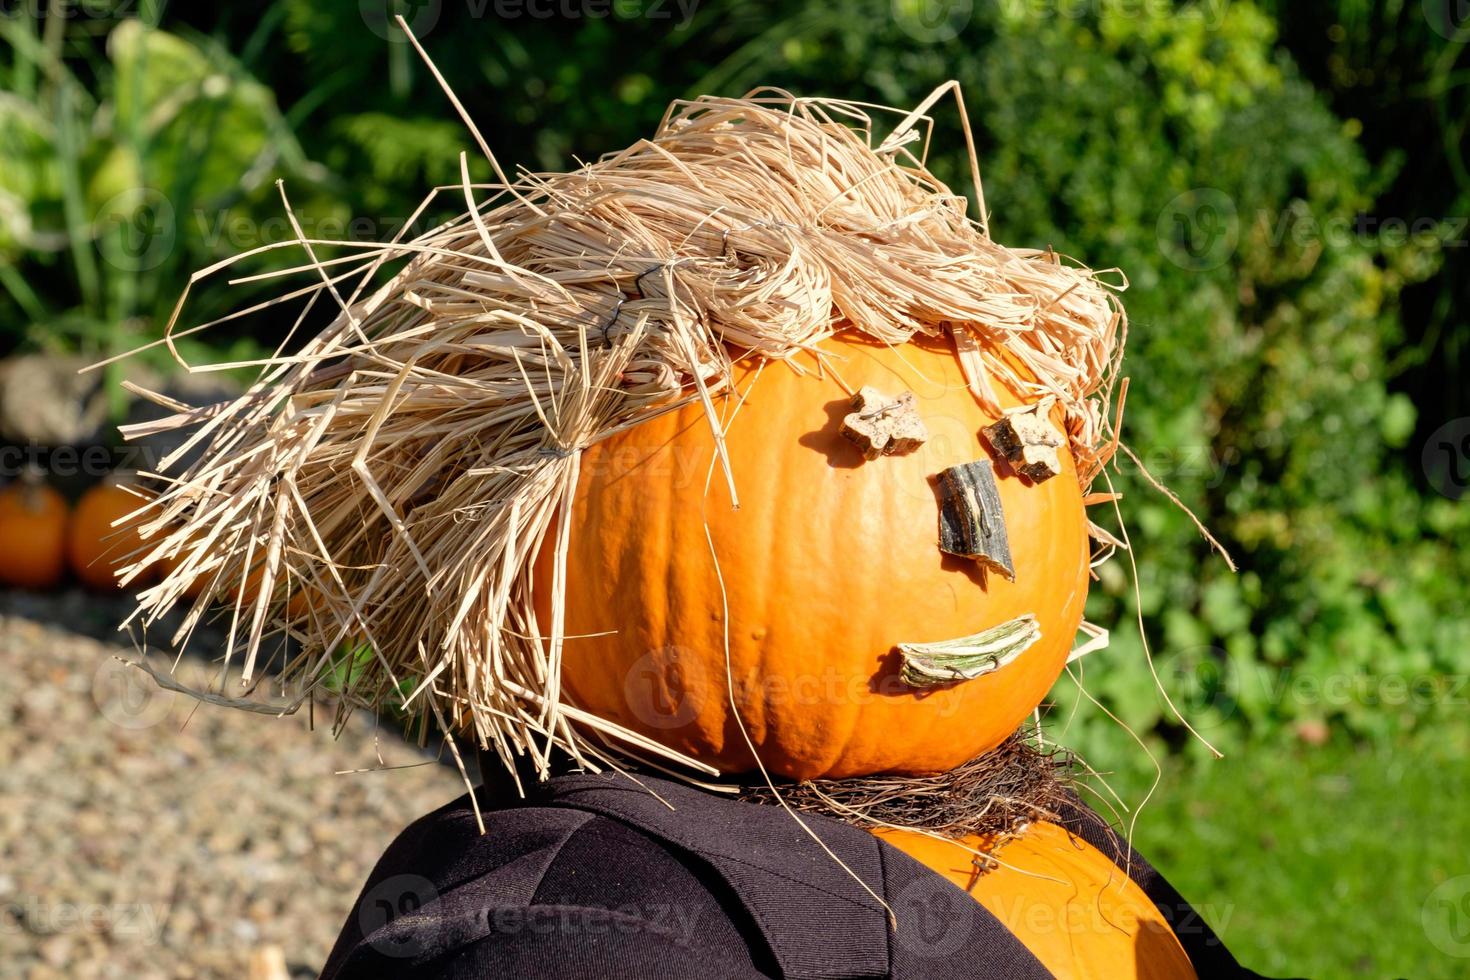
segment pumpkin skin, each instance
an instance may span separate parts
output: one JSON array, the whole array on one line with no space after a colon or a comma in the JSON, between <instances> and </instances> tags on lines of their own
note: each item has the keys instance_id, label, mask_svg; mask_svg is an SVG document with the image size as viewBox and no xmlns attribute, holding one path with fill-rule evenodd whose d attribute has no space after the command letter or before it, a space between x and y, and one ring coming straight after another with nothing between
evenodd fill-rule
<instances>
[{"instance_id":1,"label":"pumpkin skin","mask_svg":"<svg viewBox=\"0 0 1470 980\"><path fill-rule=\"evenodd\" d=\"M1141 980L1194 980L1196 973L1185 951L1158 907L1119 867L1091 845L1054 824L1040 822L993 852L1001 865L977 875L970 851L952 842L909 831L881 829L873 833L968 892L1026 945L1042 964L1057 977L1107 980L1114 977L1135 977ZM962 841L966 846L989 852L984 840L973 836Z\"/></svg>"},{"instance_id":2,"label":"pumpkin skin","mask_svg":"<svg viewBox=\"0 0 1470 980\"><path fill-rule=\"evenodd\" d=\"M65 573L65 546L68 518L67 505L59 493L45 484L21 479L0 491L0 582L11 587L39 590L51 588L59 583Z\"/></svg>"},{"instance_id":3,"label":"pumpkin skin","mask_svg":"<svg viewBox=\"0 0 1470 980\"><path fill-rule=\"evenodd\" d=\"M84 584L95 590L106 591L118 589L117 573L144 544L138 530L139 520L115 527L113 523L138 510L144 503L144 499L111 480L90 488L77 502L67 536L67 557L73 572ZM147 573L129 585L136 584L147 577Z\"/></svg>"},{"instance_id":4,"label":"pumpkin skin","mask_svg":"<svg viewBox=\"0 0 1470 980\"><path fill-rule=\"evenodd\" d=\"M938 503L930 478L948 467L991 456L978 431L994 420L968 391L957 359L946 342L890 348L843 335L822 344L851 390L870 384L887 395L912 390L931 438L913 454L868 460L837 431L851 399L830 373L800 375L783 363L737 367L737 388L748 392L725 436L741 504L733 510L704 411L697 403L655 418L586 449L570 518L562 684L572 702L733 774L757 767L731 710L725 655L725 607L728 600L730 675L742 720L767 770L795 779L945 771L998 745L1036 708L1062 669L1082 617L1090 568L1086 518L1072 458L1062 450L1062 474L1037 485L995 466L1016 574L1015 583L938 549ZM1030 612L1037 617L1043 637L1004 669L956 685L919 692L900 682L896 644L965 637ZM550 534L534 569L538 622L549 633L553 551ZM737 411L732 397L716 401L722 415ZM999 389L1003 405L1020 404L1016 394Z\"/></svg>"}]
</instances>

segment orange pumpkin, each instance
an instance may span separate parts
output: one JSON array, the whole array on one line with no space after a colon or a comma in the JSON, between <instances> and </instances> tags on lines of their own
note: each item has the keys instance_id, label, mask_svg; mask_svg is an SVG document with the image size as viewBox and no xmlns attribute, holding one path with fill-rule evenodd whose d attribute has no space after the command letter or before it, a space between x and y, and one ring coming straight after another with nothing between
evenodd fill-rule
<instances>
[{"instance_id":1,"label":"orange pumpkin","mask_svg":"<svg viewBox=\"0 0 1470 980\"><path fill-rule=\"evenodd\" d=\"M1035 485L998 464L995 473L1016 576L1013 582L939 549L935 474L990 455L978 431L993 420L968 389L949 345L910 343L894 349L842 335L822 345L852 392L867 384L890 396L912 390L930 438L915 452L867 461L838 429L852 402L832 371L799 374L784 363L737 367L737 386L747 397L717 400L717 411L732 418L726 438L741 507L732 509L704 410L697 404L664 414L592 446L584 454L570 520L562 684L573 702L732 773L756 765L731 711L731 692L761 761L773 773L797 779L947 770L1000 744L1039 704L1064 665L1081 620L1088 581L1088 529L1073 459L1063 448L1061 475ZM896 644L968 637L1029 613L1037 617L1042 638L1001 669L955 685L918 691L901 682ZM554 548L545 546L535 569L539 627L549 631ZM1017 394L999 389L1004 406L1020 404Z\"/></svg>"},{"instance_id":2,"label":"orange pumpkin","mask_svg":"<svg viewBox=\"0 0 1470 980\"><path fill-rule=\"evenodd\" d=\"M74 574L89 587L100 590L118 589L117 572L131 562L144 543L138 531L139 519L114 527L114 522L120 521L143 506L145 499L114 478L90 488L77 502L67 537L67 556Z\"/></svg>"},{"instance_id":3,"label":"orange pumpkin","mask_svg":"<svg viewBox=\"0 0 1470 980\"><path fill-rule=\"evenodd\" d=\"M1055 824L1035 823L1022 835L991 852L1000 863L984 874L977 874L969 847L990 852L985 840L970 836L961 845L909 831L879 829L875 834L968 892L1026 945L1042 964L1057 977L1086 978L1136 977L1140 980L1193 980L1196 974L1186 952L1155 903L1104 854Z\"/></svg>"},{"instance_id":4,"label":"orange pumpkin","mask_svg":"<svg viewBox=\"0 0 1470 980\"><path fill-rule=\"evenodd\" d=\"M53 489L37 480L27 478L19 480L0 491L0 582L8 586L38 590L53 587L61 580L65 570L65 546L68 512L64 499Z\"/></svg>"}]
</instances>

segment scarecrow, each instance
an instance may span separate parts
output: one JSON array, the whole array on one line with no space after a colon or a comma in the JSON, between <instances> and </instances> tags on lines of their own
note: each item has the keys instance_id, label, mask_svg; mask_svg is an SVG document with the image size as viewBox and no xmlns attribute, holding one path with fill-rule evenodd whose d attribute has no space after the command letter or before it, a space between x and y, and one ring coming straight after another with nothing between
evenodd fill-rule
<instances>
[{"instance_id":1,"label":"scarecrow","mask_svg":"<svg viewBox=\"0 0 1470 980\"><path fill-rule=\"evenodd\" d=\"M1068 788L1066 759L1025 727L1067 662L1106 645L1106 632L1082 620L1091 569L1119 545L1086 511L1117 496L1092 489L1118 445L1125 318L1118 272L1097 273L1053 252L1005 248L991 238L977 171L978 214L925 168L931 109L946 87L909 113L770 90L674 103L652 137L570 172L508 176L470 125L498 180L441 188L427 201L462 200L460 215L418 236L368 246L314 241L297 230L299 284L280 298L331 322L259 364L258 380L236 398L200 409L162 400L172 415L133 431L187 430L181 450L162 464L143 530L147 544L125 578L162 564L169 574L138 594L144 622L189 602L182 635L213 609L229 621L228 663L251 685L268 667L289 698L269 710L393 708L452 753L470 783L472 749L487 781L404 833L366 885L326 976L1198 976L1240 969L1178 895ZM224 692L198 692L210 701L261 708Z\"/></svg>"}]
</instances>

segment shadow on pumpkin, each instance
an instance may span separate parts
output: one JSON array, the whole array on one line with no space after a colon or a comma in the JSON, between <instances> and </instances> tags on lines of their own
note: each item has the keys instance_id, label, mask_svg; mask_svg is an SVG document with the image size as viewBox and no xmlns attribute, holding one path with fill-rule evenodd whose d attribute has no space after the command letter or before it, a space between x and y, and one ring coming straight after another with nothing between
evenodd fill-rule
<instances>
[{"instance_id":1,"label":"shadow on pumpkin","mask_svg":"<svg viewBox=\"0 0 1470 980\"><path fill-rule=\"evenodd\" d=\"M901 677L902 659L896 646L878 658L878 670L869 678L868 690L877 696L910 698L916 701L923 701L934 695L949 691L960 682L941 684L928 688L920 689L907 684Z\"/></svg>"},{"instance_id":2,"label":"shadow on pumpkin","mask_svg":"<svg viewBox=\"0 0 1470 980\"><path fill-rule=\"evenodd\" d=\"M609 454L605 446L599 452L583 455L583 468L594 470L602 477L604 488L610 488L629 478L658 481L662 476L661 469L671 465L675 467L674 478L682 482L699 476L703 454L695 458L685 441L690 431L709 424L702 418L690 420L686 425L667 435L659 442L641 442L635 439L622 439L616 450ZM647 441L649 428L633 431Z\"/></svg>"},{"instance_id":3,"label":"shadow on pumpkin","mask_svg":"<svg viewBox=\"0 0 1470 980\"><path fill-rule=\"evenodd\" d=\"M854 469L863 464L865 459L861 451L840 433L842 421L853 410L851 399L839 398L825 403L823 407L827 420L823 427L798 437L798 444L821 453L826 457L829 466L835 469Z\"/></svg>"},{"instance_id":4,"label":"shadow on pumpkin","mask_svg":"<svg viewBox=\"0 0 1470 980\"><path fill-rule=\"evenodd\" d=\"M922 701L941 688L926 690L916 689L902 682L901 673L902 661L900 653L895 646L878 659L878 669L869 679L868 690L875 695L891 697L907 697Z\"/></svg>"},{"instance_id":5,"label":"shadow on pumpkin","mask_svg":"<svg viewBox=\"0 0 1470 980\"><path fill-rule=\"evenodd\" d=\"M1138 929L1134 937L1133 963L1134 967L1133 976L1139 980L1182 980L1188 975L1180 972L1180 941L1168 927L1158 922L1143 921L1138 923Z\"/></svg>"}]
</instances>

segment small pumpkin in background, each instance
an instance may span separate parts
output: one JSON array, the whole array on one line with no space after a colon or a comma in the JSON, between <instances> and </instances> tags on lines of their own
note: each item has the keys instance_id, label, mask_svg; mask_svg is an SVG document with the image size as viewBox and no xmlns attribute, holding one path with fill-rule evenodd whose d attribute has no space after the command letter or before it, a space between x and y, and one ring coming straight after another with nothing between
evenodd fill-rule
<instances>
[{"instance_id":1,"label":"small pumpkin in background","mask_svg":"<svg viewBox=\"0 0 1470 980\"><path fill-rule=\"evenodd\" d=\"M27 475L0 490L0 582L7 586L37 590L51 588L58 584L64 575L69 509L60 494L33 475Z\"/></svg>"},{"instance_id":2,"label":"small pumpkin in background","mask_svg":"<svg viewBox=\"0 0 1470 980\"><path fill-rule=\"evenodd\" d=\"M103 591L119 589L117 574L119 569L127 565L144 544L139 532L142 517L114 526L140 509L147 498L120 477L110 477L103 482L89 489L77 502L67 534L66 554L73 573L88 587Z\"/></svg>"},{"instance_id":3,"label":"small pumpkin in background","mask_svg":"<svg viewBox=\"0 0 1470 980\"><path fill-rule=\"evenodd\" d=\"M957 842L907 830L879 829L874 834L953 882L993 914L1055 976L1086 980L1133 976L1141 980L1194 980L1197 972L1161 910L1129 876L1102 852L1057 824L1035 821L1019 836L995 847L985 838L971 836ZM994 855L988 870L979 871L971 849Z\"/></svg>"}]
</instances>

